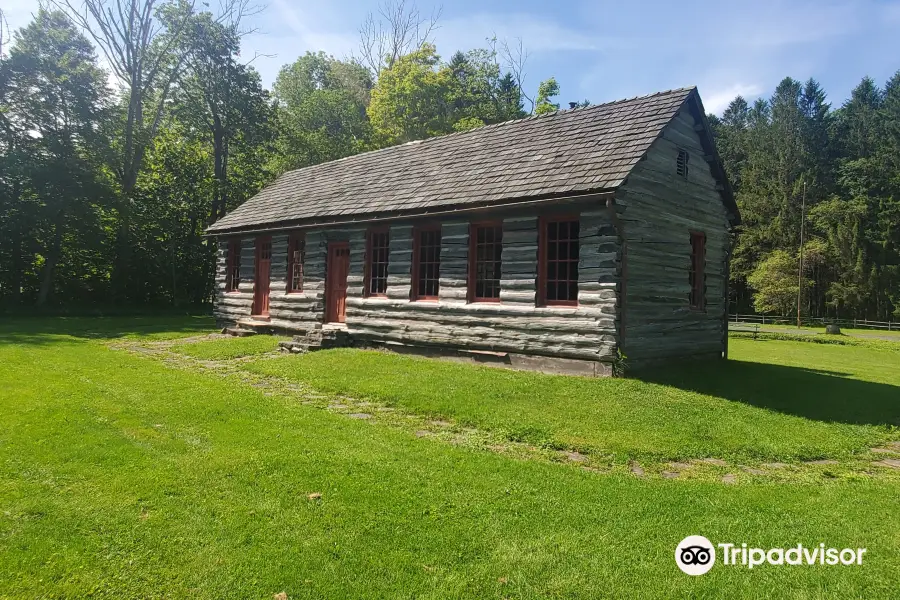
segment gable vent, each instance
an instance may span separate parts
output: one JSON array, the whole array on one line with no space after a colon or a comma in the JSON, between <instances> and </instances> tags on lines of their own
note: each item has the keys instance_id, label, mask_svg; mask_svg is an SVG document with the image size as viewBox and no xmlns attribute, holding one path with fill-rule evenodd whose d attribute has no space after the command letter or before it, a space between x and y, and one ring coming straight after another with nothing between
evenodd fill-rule
<instances>
[{"instance_id":1,"label":"gable vent","mask_svg":"<svg viewBox=\"0 0 900 600\"><path fill-rule=\"evenodd\" d=\"M683 148L678 150L676 165L676 174L680 177L687 179L689 170L689 154Z\"/></svg>"}]
</instances>

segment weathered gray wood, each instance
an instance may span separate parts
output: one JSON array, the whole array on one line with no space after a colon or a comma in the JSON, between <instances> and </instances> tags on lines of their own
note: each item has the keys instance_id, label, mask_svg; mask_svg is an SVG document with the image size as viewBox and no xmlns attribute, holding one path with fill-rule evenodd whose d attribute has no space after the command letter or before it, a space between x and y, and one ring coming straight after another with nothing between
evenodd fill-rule
<instances>
[{"instance_id":1,"label":"weathered gray wood","mask_svg":"<svg viewBox=\"0 0 900 600\"><path fill-rule=\"evenodd\" d=\"M729 246L727 214L708 164L702 160L703 150L691 116L683 110L654 144L646 157L631 173L626 184L617 192L616 202L620 209L627 247L627 273L625 302L623 352L634 362L708 354L724 351L723 316L726 310L723 291L726 285L725 260ZM692 231L706 233L706 305L703 311L692 310L689 305L690 235ZM687 150L691 155L687 180L677 175L675 166L678 148Z\"/></svg>"},{"instance_id":2,"label":"weathered gray wood","mask_svg":"<svg viewBox=\"0 0 900 600\"><path fill-rule=\"evenodd\" d=\"M287 234L273 236L270 306L271 323L291 324L298 328L321 324L324 316L327 245L331 240L350 242L350 272L348 276L347 326L350 333L361 340L498 351L593 360L609 360L615 354L617 322L616 283L600 283L605 278L615 280L617 266L616 237L611 237L608 211L593 211L585 215L581 229L581 253L579 275L579 307L536 307L538 242L537 215L515 215L503 220L501 303L468 303L469 223L461 220L443 223L438 302L411 302L413 227L401 222L390 227L387 298L367 298L363 296L366 246L364 229L307 230L303 291L287 294ZM237 320L249 315L252 302L255 239L242 239L242 274L240 294L218 294L216 317L222 320ZM217 261L217 276L224 291L227 246L222 246Z\"/></svg>"}]
</instances>

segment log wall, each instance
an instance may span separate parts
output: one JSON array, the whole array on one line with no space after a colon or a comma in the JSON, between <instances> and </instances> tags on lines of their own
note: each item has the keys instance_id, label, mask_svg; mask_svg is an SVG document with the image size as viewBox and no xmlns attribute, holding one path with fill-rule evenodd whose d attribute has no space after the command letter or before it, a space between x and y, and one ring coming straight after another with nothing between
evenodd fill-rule
<instances>
[{"instance_id":1,"label":"log wall","mask_svg":"<svg viewBox=\"0 0 900 600\"><path fill-rule=\"evenodd\" d=\"M386 298L364 298L365 228L307 230L303 292L287 294L287 234L273 236L270 305L271 325L288 330L304 330L321 327L324 316L325 272L328 241L349 241L351 246L346 325L352 338L362 341L540 355L610 362L615 355L617 340L618 242L610 211L596 199L580 208L579 307L536 307L538 213L501 215L503 230L500 303L470 303L467 299L470 224L466 219L441 222L442 238L439 301L410 301L413 236L413 222L397 222L391 226L387 289ZM253 294L254 239L243 239L240 293L224 293L227 243L220 242L217 270L217 291L216 318L230 323L250 316Z\"/></svg>"},{"instance_id":2,"label":"log wall","mask_svg":"<svg viewBox=\"0 0 900 600\"><path fill-rule=\"evenodd\" d=\"M229 240L223 239L219 241L216 265L216 275L215 288L216 298L214 310L214 315L217 321L232 322L250 316L253 302L255 258L255 240L251 238L241 239L240 283L237 291L225 293L228 244Z\"/></svg>"},{"instance_id":3,"label":"log wall","mask_svg":"<svg viewBox=\"0 0 900 600\"><path fill-rule=\"evenodd\" d=\"M729 224L726 210L709 166L691 115L685 108L665 130L617 193L616 202L624 232L626 260L623 351L630 363L695 356L721 355L726 348L727 334L724 327L727 293L727 257L730 246ZM706 233L706 305L703 311L691 309L689 277L691 258L691 231ZM688 176L686 180L676 174L676 161L679 147L690 154Z\"/></svg>"}]
</instances>

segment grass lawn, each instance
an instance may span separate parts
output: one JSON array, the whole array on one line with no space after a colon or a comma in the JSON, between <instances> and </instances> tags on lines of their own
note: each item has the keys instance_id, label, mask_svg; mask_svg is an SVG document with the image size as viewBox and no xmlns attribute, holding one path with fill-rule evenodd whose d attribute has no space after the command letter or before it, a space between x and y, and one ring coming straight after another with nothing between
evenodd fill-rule
<instances>
[{"instance_id":1,"label":"grass lawn","mask_svg":"<svg viewBox=\"0 0 900 600\"><path fill-rule=\"evenodd\" d=\"M900 439L900 405L900 353L860 347L832 347L808 343L736 339L731 342L732 361L656 370L627 379L592 379L523 373L378 352L344 349L249 363L245 368L261 373L304 382L319 390L372 399L411 411L454 419L469 425L504 432L509 439L569 448L608 452L621 458L679 459L714 457L754 460L787 460L847 456L889 439Z\"/></svg>"},{"instance_id":2,"label":"grass lawn","mask_svg":"<svg viewBox=\"0 0 900 600\"><path fill-rule=\"evenodd\" d=\"M800 483L691 481L599 474L570 466L524 460L458 447L372 422L352 419L298 402L296 396L267 394L239 377L181 367L109 345L110 340L178 337L211 331L195 321L131 323L20 320L0 324L0 597L266 598L283 591L291 598L528 598L672 597L893 598L900 584L899 482L876 477ZM887 434L886 422L896 417L876 394L875 408L856 409L842 422L825 421L805 398L826 393L823 385L792 390L800 408L789 411L762 404L757 391L740 401L724 376L693 392L671 372L667 383L587 381L415 361L410 372L424 385L446 368L458 378L465 375L492 408L498 408L498 386L484 386L484 377L509 378L523 396L538 396L568 380L573 397L544 396L545 422L528 402L520 405L523 432L536 424L551 435L572 429L556 405L563 400L580 406L581 385L596 384L595 399L606 407L606 391L632 391L631 402L645 404L646 422L620 407L620 417L633 423L609 436L652 453L639 434L671 420L711 421L733 403L736 412L721 417L765 439L775 454L814 444L837 454ZM673 559L675 545L688 534L767 548L797 544L868 548L861 567L715 567L706 576L691 578L678 571ZM810 351L834 352L835 365L810 366L786 347L735 344L735 373L754 376L800 370L799 381L782 374L782 383L853 382L859 392L899 388L888 367L867 378L863 355L842 355L851 348L810 346ZM337 352L264 361L308 378L310 360L324 361L353 381L363 366L386 387L398 379L396 357ZM669 453L689 454L703 447L722 455L743 452L737 438L715 428L698 446L687 433L670 427L656 438ZM807 441L799 445L773 438L795 430ZM259 347L245 347L240 353L257 354ZM473 401L464 410L478 417ZM706 411L689 408L699 401Z\"/></svg>"},{"instance_id":3,"label":"grass lawn","mask_svg":"<svg viewBox=\"0 0 900 600\"><path fill-rule=\"evenodd\" d=\"M872 336L896 339L900 343L900 330L895 329L891 330L883 329L851 328L841 327L842 334L849 335L867 337ZM825 335L825 326L811 326L807 325L798 329L794 324L781 324L767 323L765 324L760 324L760 331L801 331L812 333ZM742 323L738 324L742 326L752 326L756 323ZM739 325L733 321L730 321L730 325Z\"/></svg>"},{"instance_id":4,"label":"grass lawn","mask_svg":"<svg viewBox=\"0 0 900 600\"><path fill-rule=\"evenodd\" d=\"M258 336L221 338L204 341L176 344L171 348L177 353L203 360L224 360L256 355L271 352L277 349L277 345L280 340L291 338L281 338L273 336L258 335Z\"/></svg>"}]
</instances>

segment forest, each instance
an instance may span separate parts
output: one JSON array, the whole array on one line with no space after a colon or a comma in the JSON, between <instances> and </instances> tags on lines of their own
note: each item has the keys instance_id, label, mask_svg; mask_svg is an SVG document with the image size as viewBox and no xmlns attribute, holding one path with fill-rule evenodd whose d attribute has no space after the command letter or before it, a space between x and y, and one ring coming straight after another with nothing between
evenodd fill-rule
<instances>
[{"instance_id":1,"label":"forest","mask_svg":"<svg viewBox=\"0 0 900 600\"><path fill-rule=\"evenodd\" d=\"M56 0L39 10L29 25L10 34L0 13L0 163L0 310L78 310L101 307L196 307L211 302L215 248L203 230L285 171L378 148L559 109L559 84L546 76L532 95L524 88L528 41L486 39L483 48L439 54L432 35L441 15L424 15L403 0L387 4L359 24L359 49L349 58L310 52L283 66L270 90L240 47L258 7L245 0L225 0L213 9L183 0ZM792 313L800 295L803 313L812 317L900 319L900 72L882 86L866 77L837 108L815 80L784 79L769 98L735 99L721 116L709 116L744 219L734 235L731 312Z\"/></svg>"}]
</instances>

